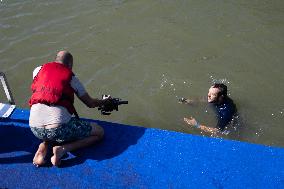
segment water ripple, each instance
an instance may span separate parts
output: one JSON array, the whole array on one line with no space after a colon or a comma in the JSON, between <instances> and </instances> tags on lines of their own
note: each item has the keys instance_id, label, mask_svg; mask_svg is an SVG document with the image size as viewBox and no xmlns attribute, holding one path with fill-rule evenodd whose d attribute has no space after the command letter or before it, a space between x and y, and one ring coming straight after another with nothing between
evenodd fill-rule
<instances>
[{"instance_id":1,"label":"water ripple","mask_svg":"<svg viewBox=\"0 0 284 189\"><path fill-rule=\"evenodd\" d=\"M76 15L72 15L70 16L69 16L62 18L54 20L49 21L45 23L33 28L32 31L35 32L41 29L46 28L54 24L58 24L58 23L72 19L76 17Z\"/></svg>"},{"instance_id":2,"label":"water ripple","mask_svg":"<svg viewBox=\"0 0 284 189\"><path fill-rule=\"evenodd\" d=\"M36 57L28 57L23 59L12 66L8 68L3 70L3 72L7 72L11 71L15 69L17 69L17 67L27 62L30 62L34 60L39 59L50 57L53 53L54 52L50 53L40 56Z\"/></svg>"},{"instance_id":3,"label":"water ripple","mask_svg":"<svg viewBox=\"0 0 284 189\"><path fill-rule=\"evenodd\" d=\"M18 13L18 14L10 16L3 18L2 17L2 21L6 21L12 19L19 18L27 16L36 16L32 13Z\"/></svg>"}]
</instances>

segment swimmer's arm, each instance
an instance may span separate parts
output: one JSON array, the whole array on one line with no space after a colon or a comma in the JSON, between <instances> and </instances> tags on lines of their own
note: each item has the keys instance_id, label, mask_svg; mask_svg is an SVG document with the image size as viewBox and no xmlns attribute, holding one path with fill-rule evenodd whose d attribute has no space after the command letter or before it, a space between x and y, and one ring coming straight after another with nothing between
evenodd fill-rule
<instances>
[{"instance_id":1,"label":"swimmer's arm","mask_svg":"<svg viewBox=\"0 0 284 189\"><path fill-rule=\"evenodd\" d=\"M191 105L202 104L200 103L205 103L207 102L205 98L202 97L200 98L193 99L189 98L185 98L183 97L179 99L179 103Z\"/></svg>"},{"instance_id":2,"label":"swimmer's arm","mask_svg":"<svg viewBox=\"0 0 284 189\"><path fill-rule=\"evenodd\" d=\"M216 128L209 127L204 125L200 125L199 129L200 127L200 131L201 130L205 132L213 134L218 134L216 133L220 132L220 130Z\"/></svg>"},{"instance_id":3,"label":"swimmer's arm","mask_svg":"<svg viewBox=\"0 0 284 189\"><path fill-rule=\"evenodd\" d=\"M199 124L196 120L195 118L191 117L189 118L184 118L184 121L189 125L193 127L199 128L201 130L205 132L213 134L216 134L221 131L217 128L207 127L209 126Z\"/></svg>"}]
</instances>

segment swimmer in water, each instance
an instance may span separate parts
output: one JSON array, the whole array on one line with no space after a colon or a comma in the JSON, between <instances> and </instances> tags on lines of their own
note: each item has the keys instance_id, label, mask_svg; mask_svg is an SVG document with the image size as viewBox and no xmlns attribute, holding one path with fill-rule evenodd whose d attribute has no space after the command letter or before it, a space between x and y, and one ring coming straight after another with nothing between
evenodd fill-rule
<instances>
[{"instance_id":1,"label":"swimmer in water","mask_svg":"<svg viewBox=\"0 0 284 189\"><path fill-rule=\"evenodd\" d=\"M214 83L209 89L207 98L207 102L213 105L216 115L218 122L216 126L214 127L210 127L203 124L200 124L195 118L191 116L188 118L184 118L184 120L189 126L198 128L203 131L215 134L219 132L223 132L228 124L232 121L237 112L237 108L232 99L227 96L227 87L225 84L219 83ZM179 101L186 104L192 104L195 102L192 100L183 98Z\"/></svg>"}]
</instances>

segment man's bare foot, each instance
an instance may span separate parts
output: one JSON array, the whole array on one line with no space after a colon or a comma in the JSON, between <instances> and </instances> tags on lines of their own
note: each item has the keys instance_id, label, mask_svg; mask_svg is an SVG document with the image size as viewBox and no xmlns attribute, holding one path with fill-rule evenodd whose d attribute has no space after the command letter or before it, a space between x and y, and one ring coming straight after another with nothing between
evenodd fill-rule
<instances>
[{"instance_id":1,"label":"man's bare foot","mask_svg":"<svg viewBox=\"0 0 284 189\"><path fill-rule=\"evenodd\" d=\"M55 166L59 166L61 162L61 158L63 157L66 152L64 148L61 146L54 146L53 149L53 156L51 158L51 163Z\"/></svg>"},{"instance_id":2,"label":"man's bare foot","mask_svg":"<svg viewBox=\"0 0 284 189\"><path fill-rule=\"evenodd\" d=\"M46 163L45 158L47 152L48 146L48 144L46 142L42 142L39 146L39 147L33 159L33 164L37 167L44 165Z\"/></svg>"}]
</instances>

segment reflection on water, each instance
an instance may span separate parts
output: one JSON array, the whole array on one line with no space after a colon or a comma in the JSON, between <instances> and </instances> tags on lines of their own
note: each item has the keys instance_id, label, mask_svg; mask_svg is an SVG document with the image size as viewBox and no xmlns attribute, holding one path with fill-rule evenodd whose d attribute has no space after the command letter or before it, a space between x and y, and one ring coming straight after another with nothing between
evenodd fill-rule
<instances>
[{"instance_id":1,"label":"reflection on water","mask_svg":"<svg viewBox=\"0 0 284 189\"><path fill-rule=\"evenodd\" d=\"M53 59L56 52L61 49L66 49L72 52L75 58L74 70L76 74L85 85L90 94L98 97L105 93L128 100L130 105L121 107L119 112L114 113L108 117L103 117L95 110L89 110L80 102L75 102L80 114L84 117L100 119L148 127L156 127L201 135L200 131L189 128L183 123L183 117L193 114L197 115L198 119L212 124L214 121L210 113L204 111L204 107L188 108L178 103L178 98L183 97L199 98L206 95L210 85L216 81L226 83L231 97L237 105L242 123L237 129L221 137L271 145L284 146L283 140L284 130L282 126L284 106L283 101L283 65L284 1L279 0L269 1L254 0L250 1L241 0L237 1L170 1L166 0L158 1L143 0L139 1L113 0L99 1L83 0L42 1L24 0L8 0L0 2L0 70L5 72L12 88L18 106L28 108L27 103L30 93L29 89L32 76L32 71L35 67Z\"/></svg>"}]
</instances>

